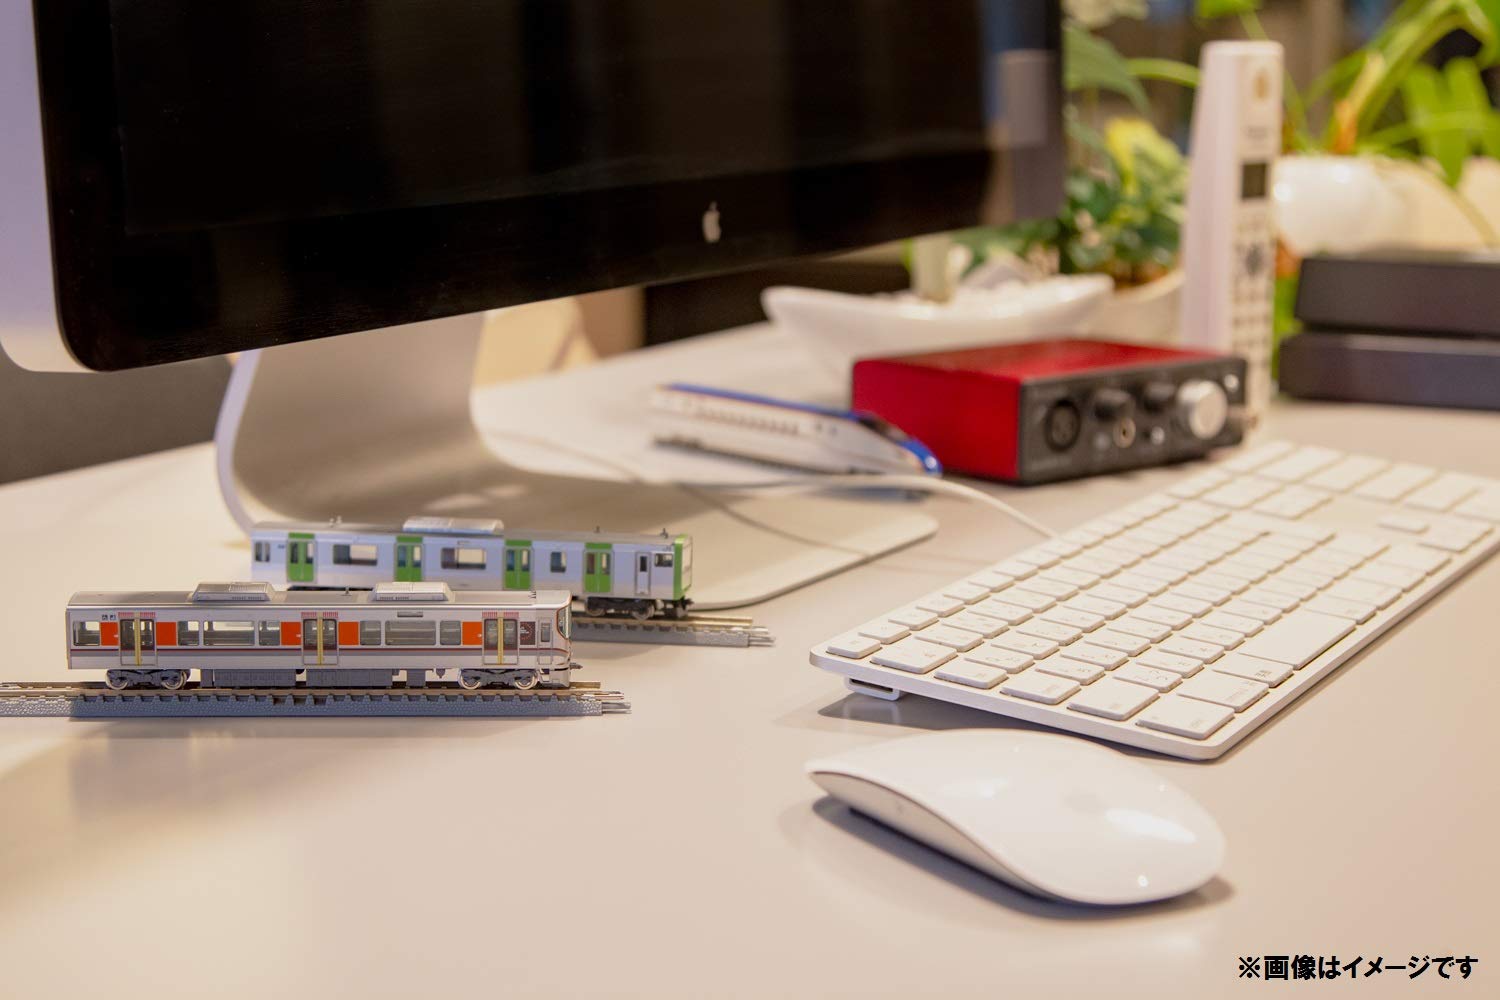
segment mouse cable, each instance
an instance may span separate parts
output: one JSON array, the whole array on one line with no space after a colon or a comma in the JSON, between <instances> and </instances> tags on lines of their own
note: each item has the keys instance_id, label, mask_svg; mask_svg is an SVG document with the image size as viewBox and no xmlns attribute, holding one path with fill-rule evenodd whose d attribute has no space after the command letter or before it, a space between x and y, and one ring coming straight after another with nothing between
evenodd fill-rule
<instances>
[{"instance_id":1,"label":"mouse cable","mask_svg":"<svg viewBox=\"0 0 1500 1000\"><path fill-rule=\"evenodd\" d=\"M988 506L1004 514L1029 529L1047 538L1057 538L1058 534L1007 503L978 489L940 478L914 475L884 474L828 474L813 477L733 483L715 482L676 482L671 484L694 489L716 491L745 491L765 489L798 489L811 491L833 489L875 490L880 489L943 494Z\"/></svg>"}]
</instances>

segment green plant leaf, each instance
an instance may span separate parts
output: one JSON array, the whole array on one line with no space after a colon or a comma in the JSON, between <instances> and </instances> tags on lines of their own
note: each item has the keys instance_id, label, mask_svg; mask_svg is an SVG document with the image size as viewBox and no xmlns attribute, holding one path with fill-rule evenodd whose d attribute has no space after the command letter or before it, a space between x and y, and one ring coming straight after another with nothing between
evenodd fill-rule
<instances>
[{"instance_id":1,"label":"green plant leaf","mask_svg":"<svg viewBox=\"0 0 1500 1000\"><path fill-rule=\"evenodd\" d=\"M1420 149L1439 164L1446 182L1451 186L1458 183L1467 156L1468 143L1461 133L1431 128L1430 123L1447 111L1446 86L1439 71L1429 65L1419 64L1411 68L1401 86L1401 93L1411 122L1416 131L1416 140Z\"/></svg>"},{"instance_id":2,"label":"green plant leaf","mask_svg":"<svg viewBox=\"0 0 1500 1000\"><path fill-rule=\"evenodd\" d=\"M1065 85L1072 91L1094 88L1112 91L1125 97L1143 114L1150 112L1147 98L1141 83L1131 74L1125 60L1111 43L1072 23L1064 26L1064 53Z\"/></svg>"},{"instance_id":3,"label":"green plant leaf","mask_svg":"<svg viewBox=\"0 0 1500 1000\"><path fill-rule=\"evenodd\" d=\"M1126 68L1136 79L1152 79L1175 83L1187 88L1195 88L1199 85L1200 75L1197 67L1177 60L1154 58L1135 58L1126 60Z\"/></svg>"},{"instance_id":4,"label":"green plant leaf","mask_svg":"<svg viewBox=\"0 0 1500 1000\"><path fill-rule=\"evenodd\" d=\"M1201 19L1209 19L1230 16L1235 16L1257 12L1261 6L1260 0L1196 0L1195 9L1196 16Z\"/></svg>"},{"instance_id":5,"label":"green plant leaf","mask_svg":"<svg viewBox=\"0 0 1500 1000\"><path fill-rule=\"evenodd\" d=\"M1477 65L1472 59L1454 58L1446 64L1443 71L1448 90L1450 108L1456 113L1467 113L1482 121L1483 125L1475 130L1474 141L1487 157L1500 158L1500 117L1491 106L1489 96Z\"/></svg>"}]
</instances>

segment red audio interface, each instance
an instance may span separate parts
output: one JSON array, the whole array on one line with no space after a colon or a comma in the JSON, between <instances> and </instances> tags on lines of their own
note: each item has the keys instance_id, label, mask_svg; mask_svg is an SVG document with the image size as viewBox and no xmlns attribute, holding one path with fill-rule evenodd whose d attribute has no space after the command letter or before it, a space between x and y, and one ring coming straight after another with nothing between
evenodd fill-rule
<instances>
[{"instance_id":1,"label":"red audio interface","mask_svg":"<svg viewBox=\"0 0 1500 1000\"><path fill-rule=\"evenodd\" d=\"M861 360L853 368L853 407L880 415L929 447L947 470L1018 483L1036 483L1149 466L1198 457L1215 448L1240 442L1246 366L1243 359L1214 353L1081 339L1054 339L963 350Z\"/></svg>"}]
</instances>

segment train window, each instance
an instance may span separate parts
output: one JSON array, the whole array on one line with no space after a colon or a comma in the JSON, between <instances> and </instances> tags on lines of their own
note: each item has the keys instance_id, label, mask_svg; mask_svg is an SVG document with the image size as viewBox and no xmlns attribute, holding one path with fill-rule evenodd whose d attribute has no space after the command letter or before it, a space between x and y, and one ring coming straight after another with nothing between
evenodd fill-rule
<instances>
[{"instance_id":1,"label":"train window","mask_svg":"<svg viewBox=\"0 0 1500 1000\"><path fill-rule=\"evenodd\" d=\"M361 646L375 646L381 644L382 627L380 622L366 620L359 623L359 641Z\"/></svg>"},{"instance_id":2,"label":"train window","mask_svg":"<svg viewBox=\"0 0 1500 1000\"><path fill-rule=\"evenodd\" d=\"M254 634L254 623L250 621L213 621L204 623L203 642L204 646L248 646L253 644Z\"/></svg>"},{"instance_id":3,"label":"train window","mask_svg":"<svg viewBox=\"0 0 1500 1000\"><path fill-rule=\"evenodd\" d=\"M79 621L74 623L73 636L73 646L99 646L101 641L101 630L100 623L96 621Z\"/></svg>"},{"instance_id":4,"label":"train window","mask_svg":"<svg viewBox=\"0 0 1500 1000\"><path fill-rule=\"evenodd\" d=\"M465 548L443 547L441 551L441 564L443 569L478 570L485 570L487 563L485 550L474 548Z\"/></svg>"},{"instance_id":5,"label":"train window","mask_svg":"<svg viewBox=\"0 0 1500 1000\"><path fill-rule=\"evenodd\" d=\"M509 572L516 572L518 565L521 572L527 573L531 572L531 549L511 547L506 549L505 556L505 569Z\"/></svg>"},{"instance_id":6,"label":"train window","mask_svg":"<svg viewBox=\"0 0 1500 1000\"><path fill-rule=\"evenodd\" d=\"M258 622L257 631L257 644L261 646L279 646L281 642L280 628L281 622L277 620L267 620Z\"/></svg>"},{"instance_id":7,"label":"train window","mask_svg":"<svg viewBox=\"0 0 1500 1000\"><path fill-rule=\"evenodd\" d=\"M565 552L559 551L553 551L550 556L550 571L555 574L567 573L567 556Z\"/></svg>"},{"instance_id":8,"label":"train window","mask_svg":"<svg viewBox=\"0 0 1500 1000\"><path fill-rule=\"evenodd\" d=\"M520 644L524 646L534 646L536 643L536 626L535 622L529 621L520 621L519 628Z\"/></svg>"},{"instance_id":9,"label":"train window","mask_svg":"<svg viewBox=\"0 0 1500 1000\"><path fill-rule=\"evenodd\" d=\"M515 619L508 618L503 621L503 645L505 650L512 650L516 648L517 642L517 633L516 629L517 623Z\"/></svg>"},{"instance_id":10,"label":"train window","mask_svg":"<svg viewBox=\"0 0 1500 1000\"><path fill-rule=\"evenodd\" d=\"M339 565L374 566L378 565L378 547L373 544L334 544L333 549L333 562Z\"/></svg>"},{"instance_id":11,"label":"train window","mask_svg":"<svg viewBox=\"0 0 1500 1000\"><path fill-rule=\"evenodd\" d=\"M442 621L439 626L441 646L456 646L461 644L462 638L462 621Z\"/></svg>"},{"instance_id":12,"label":"train window","mask_svg":"<svg viewBox=\"0 0 1500 1000\"><path fill-rule=\"evenodd\" d=\"M673 555L670 553L657 553L655 556L655 566L659 568L671 568L673 565Z\"/></svg>"},{"instance_id":13,"label":"train window","mask_svg":"<svg viewBox=\"0 0 1500 1000\"><path fill-rule=\"evenodd\" d=\"M385 624L385 640L387 645L396 646L432 646L437 645L436 622L429 620L417 620L406 619L389 621Z\"/></svg>"},{"instance_id":14,"label":"train window","mask_svg":"<svg viewBox=\"0 0 1500 1000\"><path fill-rule=\"evenodd\" d=\"M550 646L552 639L552 626L550 622L542 621L538 623L538 641L541 646Z\"/></svg>"},{"instance_id":15,"label":"train window","mask_svg":"<svg viewBox=\"0 0 1500 1000\"><path fill-rule=\"evenodd\" d=\"M266 563L270 561L270 542L258 541L253 543L253 558L255 562L262 563Z\"/></svg>"},{"instance_id":16,"label":"train window","mask_svg":"<svg viewBox=\"0 0 1500 1000\"><path fill-rule=\"evenodd\" d=\"M199 621L177 621L177 645L182 646L198 646L200 642L199 627Z\"/></svg>"}]
</instances>

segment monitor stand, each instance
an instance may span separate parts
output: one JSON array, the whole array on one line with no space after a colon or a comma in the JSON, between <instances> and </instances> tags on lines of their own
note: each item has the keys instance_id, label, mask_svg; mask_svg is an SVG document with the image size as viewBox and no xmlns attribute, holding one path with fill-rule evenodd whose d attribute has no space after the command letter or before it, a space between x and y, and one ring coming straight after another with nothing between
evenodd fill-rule
<instances>
[{"instance_id":1,"label":"monitor stand","mask_svg":"<svg viewBox=\"0 0 1500 1000\"><path fill-rule=\"evenodd\" d=\"M264 520L396 524L415 514L500 518L511 528L689 533L695 540L693 599L704 606L735 607L762 601L932 535L937 525L905 499L810 494L776 495L734 494L673 485L570 477L532 471L502 462L476 427L471 409L471 390L483 316L472 315L246 352L235 365L216 430L218 474L225 503L244 530ZM546 428L527 426L526 438L545 437ZM495 435L495 447L504 452L504 435Z\"/></svg>"}]
</instances>

